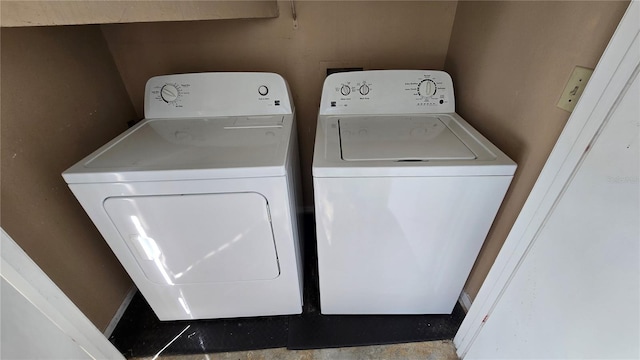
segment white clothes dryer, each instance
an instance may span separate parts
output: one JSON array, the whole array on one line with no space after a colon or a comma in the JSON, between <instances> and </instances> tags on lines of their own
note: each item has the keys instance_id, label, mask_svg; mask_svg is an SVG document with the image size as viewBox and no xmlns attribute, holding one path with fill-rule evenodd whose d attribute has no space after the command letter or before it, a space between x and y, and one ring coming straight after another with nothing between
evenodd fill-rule
<instances>
[{"instance_id":1,"label":"white clothes dryer","mask_svg":"<svg viewBox=\"0 0 640 360\"><path fill-rule=\"evenodd\" d=\"M175 320L297 314L302 312L302 264L297 210L301 208L297 141L293 103L285 80L275 73L198 73L154 77L147 82L145 92L145 119L64 172L66 182L160 320Z\"/></svg>"},{"instance_id":2,"label":"white clothes dryer","mask_svg":"<svg viewBox=\"0 0 640 360\"><path fill-rule=\"evenodd\" d=\"M453 86L450 76L442 71L393 70L334 73L325 79L318 119L313 162L313 177L321 307L322 314L447 314L451 313L512 179L517 165L455 113Z\"/></svg>"}]
</instances>

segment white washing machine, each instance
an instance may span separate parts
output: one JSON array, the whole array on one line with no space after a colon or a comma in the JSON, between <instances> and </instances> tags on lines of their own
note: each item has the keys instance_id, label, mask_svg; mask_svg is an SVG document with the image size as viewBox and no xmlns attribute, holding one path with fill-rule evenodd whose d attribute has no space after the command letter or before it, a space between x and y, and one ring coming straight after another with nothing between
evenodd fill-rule
<instances>
[{"instance_id":1,"label":"white washing machine","mask_svg":"<svg viewBox=\"0 0 640 360\"><path fill-rule=\"evenodd\" d=\"M514 174L517 165L455 113L453 85L450 76L444 71L365 71L332 74L325 79L318 120L313 165L313 175L321 308L322 314L448 314L452 311Z\"/></svg>"},{"instance_id":2,"label":"white washing machine","mask_svg":"<svg viewBox=\"0 0 640 360\"><path fill-rule=\"evenodd\" d=\"M147 82L145 92L145 119L64 172L63 177L160 320L174 320L296 314L302 311L302 264L297 213L300 206L298 155L294 108L287 84L280 75L268 73L203 73L153 77Z\"/></svg>"}]
</instances>

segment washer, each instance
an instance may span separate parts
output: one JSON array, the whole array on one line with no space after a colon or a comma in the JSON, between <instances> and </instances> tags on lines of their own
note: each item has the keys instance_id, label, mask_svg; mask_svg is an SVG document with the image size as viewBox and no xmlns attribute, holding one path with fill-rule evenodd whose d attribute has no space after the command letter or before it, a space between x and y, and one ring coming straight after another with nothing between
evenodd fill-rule
<instances>
[{"instance_id":1,"label":"washer","mask_svg":"<svg viewBox=\"0 0 640 360\"><path fill-rule=\"evenodd\" d=\"M63 173L66 182L160 320L174 320L296 314L302 311L302 268L297 211L301 207L296 129L293 103L285 80L275 73L201 73L153 77L147 82L145 92L145 119Z\"/></svg>"},{"instance_id":2,"label":"washer","mask_svg":"<svg viewBox=\"0 0 640 360\"><path fill-rule=\"evenodd\" d=\"M441 71L392 70L352 72L332 74L325 79L319 113L313 162L313 176L321 308L322 314L447 314L451 313L511 181L516 167L515 163L455 113L452 77Z\"/></svg>"}]
</instances>

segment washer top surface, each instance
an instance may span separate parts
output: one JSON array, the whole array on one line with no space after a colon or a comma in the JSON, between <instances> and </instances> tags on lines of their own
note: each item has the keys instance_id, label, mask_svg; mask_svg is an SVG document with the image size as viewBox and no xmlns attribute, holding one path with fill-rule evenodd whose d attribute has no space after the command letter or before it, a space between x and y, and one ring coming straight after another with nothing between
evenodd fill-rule
<instances>
[{"instance_id":1,"label":"washer top surface","mask_svg":"<svg viewBox=\"0 0 640 360\"><path fill-rule=\"evenodd\" d=\"M517 165L456 113L452 78L444 71L418 70L378 70L336 73L327 77L323 87L317 126L312 170L314 177L444 176L512 176Z\"/></svg>"},{"instance_id":2,"label":"washer top surface","mask_svg":"<svg viewBox=\"0 0 640 360\"><path fill-rule=\"evenodd\" d=\"M268 116L247 116L200 119L149 119L145 120L102 147L62 174L69 183L141 181L246 177L280 176L285 174L286 152L288 148L292 121L292 116L270 115Z\"/></svg>"},{"instance_id":3,"label":"washer top surface","mask_svg":"<svg viewBox=\"0 0 640 360\"><path fill-rule=\"evenodd\" d=\"M412 116L402 117L381 116L377 117L350 117L338 120L342 159L346 161L369 161L382 160L405 161L444 160L468 160L475 159L476 155L458 138L444 122L450 122L449 118L440 118L433 116Z\"/></svg>"}]
</instances>

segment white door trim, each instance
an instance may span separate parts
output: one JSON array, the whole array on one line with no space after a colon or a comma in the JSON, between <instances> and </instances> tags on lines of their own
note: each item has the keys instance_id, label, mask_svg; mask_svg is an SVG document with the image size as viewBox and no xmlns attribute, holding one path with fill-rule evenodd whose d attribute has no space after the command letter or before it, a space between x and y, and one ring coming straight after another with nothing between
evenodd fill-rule
<instances>
[{"instance_id":1,"label":"white door trim","mask_svg":"<svg viewBox=\"0 0 640 360\"><path fill-rule=\"evenodd\" d=\"M590 145L608 119L610 115L628 86L633 74L640 65L640 1L632 1L601 58L581 98L577 104L547 161L540 175L481 288L454 339L458 355L463 358L476 338L530 249L535 242L539 232L583 158Z\"/></svg>"},{"instance_id":2,"label":"white door trim","mask_svg":"<svg viewBox=\"0 0 640 360\"><path fill-rule=\"evenodd\" d=\"M1 236L0 275L57 326L94 359L125 359L122 355L75 305L12 239L4 230L0 228Z\"/></svg>"}]
</instances>

